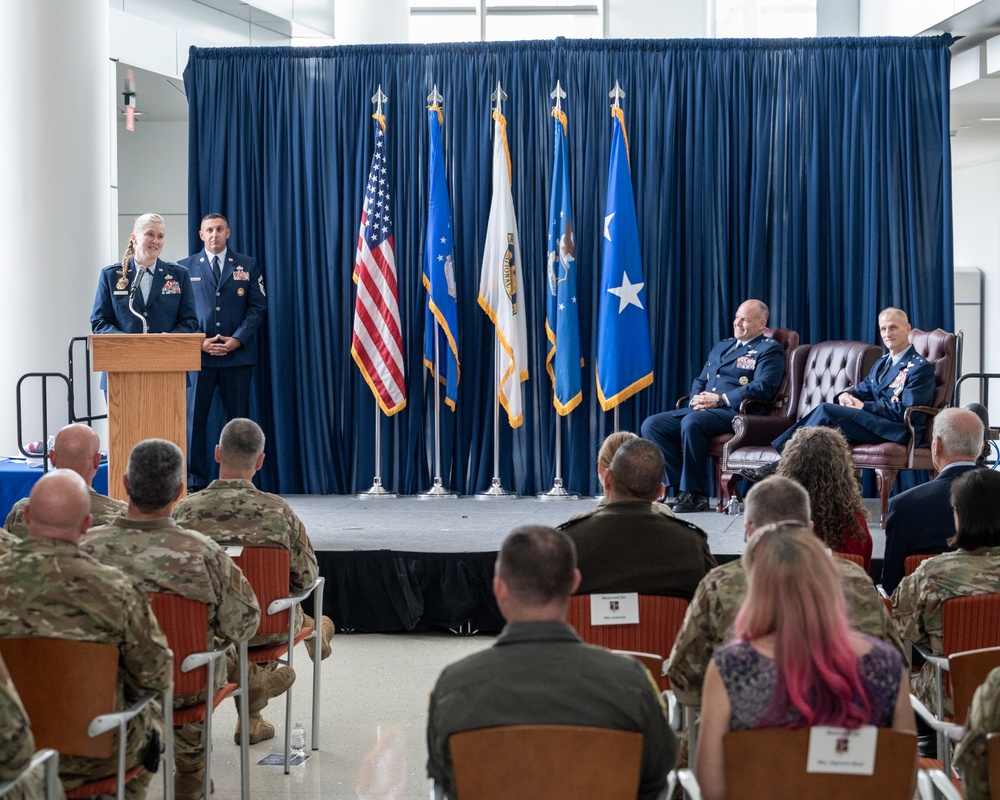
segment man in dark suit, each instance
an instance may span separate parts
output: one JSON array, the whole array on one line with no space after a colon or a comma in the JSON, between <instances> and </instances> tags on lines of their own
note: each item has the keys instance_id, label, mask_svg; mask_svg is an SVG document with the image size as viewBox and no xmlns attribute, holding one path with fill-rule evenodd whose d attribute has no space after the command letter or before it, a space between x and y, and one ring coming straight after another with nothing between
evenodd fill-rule
<instances>
[{"instance_id":1,"label":"man in dark suit","mask_svg":"<svg viewBox=\"0 0 1000 800\"><path fill-rule=\"evenodd\" d=\"M743 399L770 400L778 390L785 371L785 360L781 345L763 336L769 313L768 307L761 301L750 298L739 306L733 323L734 337L720 342L713 348L705 365L691 385L689 407L649 416L641 425L642 436L656 443L662 451L666 462L666 474L669 485L679 491L678 500L672 505L674 512L689 513L708 510L708 449L710 440L717 435L732 431L732 421Z\"/></svg>"},{"instance_id":2,"label":"man in dark suit","mask_svg":"<svg viewBox=\"0 0 1000 800\"><path fill-rule=\"evenodd\" d=\"M582 579L577 591L582 594L600 592L633 592L680 597L689 600L702 577L717 564L709 549L705 532L689 522L657 512L652 505L664 489L662 482L664 463L659 447L645 439L635 438L624 443L615 454L603 480L608 503L589 514L569 520L559 527L574 541Z\"/></svg>"},{"instance_id":3,"label":"man in dark suit","mask_svg":"<svg viewBox=\"0 0 1000 800\"><path fill-rule=\"evenodd\" d=\"M229 249L227 245L230 233L227 221L220 213L209 213L202 219L199 234L205 245L204 250L179 262L190 270L199 324L206 334L202 347L201 372L191 374L195 386L191 413L192 422L188 474L189 491L198 491L210 482L207 448L207 421L217 387L226 421L238 418L250 418L249 389L257 354L256 334L266 314L266 298L263 279L254 259Z\"/></svg>"},{"instance_id":4,"label":"man in dark suit","mask_svg":"<svg viewBox=\"0 0 1000 800\"><path fill-rule=\"evenodd\" d=\"M840 428L850 444L877 444L887 441L904 444L909 436L903 419L907 408L916 405L929 405L933 399L935 387L934 367L910 345L908 337L911 327L904 311L889 306L879 314L880 333L889 353L878 361L862 383L840 393L834 402L822 403L771 443L780 455L784 446L800 427L826 426ZM740 470L742 477L757 481L774 472L779 464L777 460L763 467ZM912 418L915 442L921 440L925 423L924 415L918 414Z\"/></svg>"},{"instance_id":5,"label":"man in dark suit","mask_svg":"<svg viewBox=\"0 0 1000 800\"><path fill-rule=\"evenodd\" d=\"M110 265L102 270L91 318L92 331L96 334L115 333L193 333L198 331L198 321L188 269L159 259L165 236L164 221L160 215L146 213L136 219L122 263Z\"/></svg>"},{"instance_id":6,"label":"man in dark suit","mask_svg":"<svg viewBox=\"0 0 1000 800\"><path fill-rule=\"evenodd\" d=\"M952 481L976 467L976 461L983 447L984 425L976 414L966 409L950 408L942 411L935 418L931 449L932 461L939 474L934 480L905 491L890 500L885 528L886 540L881 582L886 593L891 595L904 576L906 557L912 554L939 554L953 549L947 541L955 535L954 513L950 496Z\"/></svg>"}]
</instances>

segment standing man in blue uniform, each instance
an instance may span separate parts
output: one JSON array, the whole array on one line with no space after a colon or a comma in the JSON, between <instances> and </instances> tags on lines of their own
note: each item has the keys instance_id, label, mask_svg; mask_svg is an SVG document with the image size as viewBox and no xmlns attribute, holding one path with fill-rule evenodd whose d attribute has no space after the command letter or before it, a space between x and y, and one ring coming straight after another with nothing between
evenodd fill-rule
<instances>
[{"instance_id":1,"label":"standing man in blue uniform","mask_svg":"<svg viewBox=\"0 0 1000 800\"><path fill-rule=\"evenodd\" d=\"M210 482L207 452L207 421L217 386L226 421L249 416L249 388L257 354L256 333L266 313L266 297L262 275L254 259L227 248L230 231L226 218L219 213L209 213L202 219L199 234L205 245L204 250L179 262L190 270L199 325L206 335L203 345L201 372L197 373L194 394L188 474L189 491L198 491Z\"/></svg>"},{"instance_id":2,"label":"standing man in blue uniform","mask_svg":"<svg viewBox=\"0 0 1000 800\"><path fill-rule=\"evenodd\" d=\"M819 425L840 428L850 444L877 444L887 441L903 444L907 442L909 434L904 422L905 412L910 406L929 405L933 400L936 386L933 365L917 353L909 341L910 326L906 312L890 306L881 312L878 319L880 334L889 353L877 361L863 382L838 394L834 402L823 402L771 443L780 455L785 445L799 428ZM750 480L759 480L774 472L779 465L776 459L767 466L741 470L741 475ZM921 443L927 417L923 413L912 416L914 442Z\"/></svg>"},{"instance_id":3,"label":"standing man in blue uniform","mask_svg":"<svg viewBox=\"0 0 1000 800\"><path fill-rule=\"evenodd\" d=\"M665 454L667 483L679 491L678 500L671 505L675 512L690 513L708 510L708 448L711 437L732 431L732 422L743 399L771 400L778 389L785 372L785 361L781 344L763 336L769 313L767 305L757 299L748 299L738 307L733 324L734 337L721 341L713 348L705 365L691 385L689 407L649 416L641 425L642 436L656 443Z\"/></svg>"}]
</instances>

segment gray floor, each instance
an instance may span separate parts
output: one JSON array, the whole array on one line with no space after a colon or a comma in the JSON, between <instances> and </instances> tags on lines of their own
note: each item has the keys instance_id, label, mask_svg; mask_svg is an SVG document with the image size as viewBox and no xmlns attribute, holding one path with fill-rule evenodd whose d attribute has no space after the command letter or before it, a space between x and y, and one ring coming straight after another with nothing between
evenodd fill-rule
<instances>
[{"instance_id":1,"label":"gray floor","mask_svg":"<svg viewBox=\"0 0 1000 800\"><path fill-rule=\"evenodd\" d=\"M426 501L410 496L381 500L359 499L354 496L291 495L285 497L302 518L315 550L385 550L428 552L491 552L497 550L505 535L514 527L530 523L557 525L573 515L591 509L598 502L593 498L553 502L527 498L484 501L469 497L447 500ZM735 556L743 551L743 518L711 512L683 516L707 532L712 553ZM873 558L880 559L884 551L884 533L878 526L878 502L874 499L865 501L870 514L869 525L874 545Z\"/></svg>"}]
</instances>

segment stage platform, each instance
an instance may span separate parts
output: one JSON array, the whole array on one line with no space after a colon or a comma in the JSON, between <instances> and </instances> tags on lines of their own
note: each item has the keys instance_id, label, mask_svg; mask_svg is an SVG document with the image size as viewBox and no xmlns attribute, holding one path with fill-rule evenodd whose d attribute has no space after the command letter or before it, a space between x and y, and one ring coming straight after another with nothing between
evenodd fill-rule
<instances>
[{"instance_id":1,"label":"stage platform","mask_svg":"<svg viewBox=\"0 0 1000 800\"><path fill-rule=\"evenodd\" d=\"M560 501L540 501L533 497L502 500L479 500L471 496L450 500L421 500L412 496L378 500L348 496L291 495L285 497L302 519L314 547L326 585L324 610L343 632L399 632L449 629L464 633L497 633L504 623L493 599L491 585L496 552L509 530L524 524L558 525L572 516L595 507L596 498ZM743 549L743 518L711 512L683 516L707 532L711 549L721 563L739 555ZM880 574L885 533L878 527L878 500L866 500L874 543L872 574Z\"/></svg>"}]
</instances>

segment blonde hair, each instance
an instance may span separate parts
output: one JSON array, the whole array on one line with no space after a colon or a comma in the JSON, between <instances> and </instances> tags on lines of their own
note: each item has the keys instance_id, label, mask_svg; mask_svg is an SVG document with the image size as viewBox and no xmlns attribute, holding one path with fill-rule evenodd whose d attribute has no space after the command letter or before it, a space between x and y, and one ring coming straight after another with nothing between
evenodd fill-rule
<instances>
[{"instance_id":1,"label":"blonde hair","mask_svg":"<svg viewBox=\"0 0 1000 800\"><path fill-rule=\"evenodd\" d=\"M617 451L625 442L639 437L635 433L628 431L615 431L606 437L601 446L598 455L598 462L605 470L609 467L614 456Z\"/></svg>"},{"instance_id":2,"label":"blonde hair","mask_svg":"<svg viewBox=\"0 0 1000 800\"><path fill-rule=\"evenodd\" d=\"M123 278L127 278L130 263L134 256L135 249L135 245L132 237L137 235L147 228L151 224L157 223L165 226L164 218L160 214L146 212L135 219L131 233L121 262L122 266L121 274Z\"/></svg>"}]
</instances>

